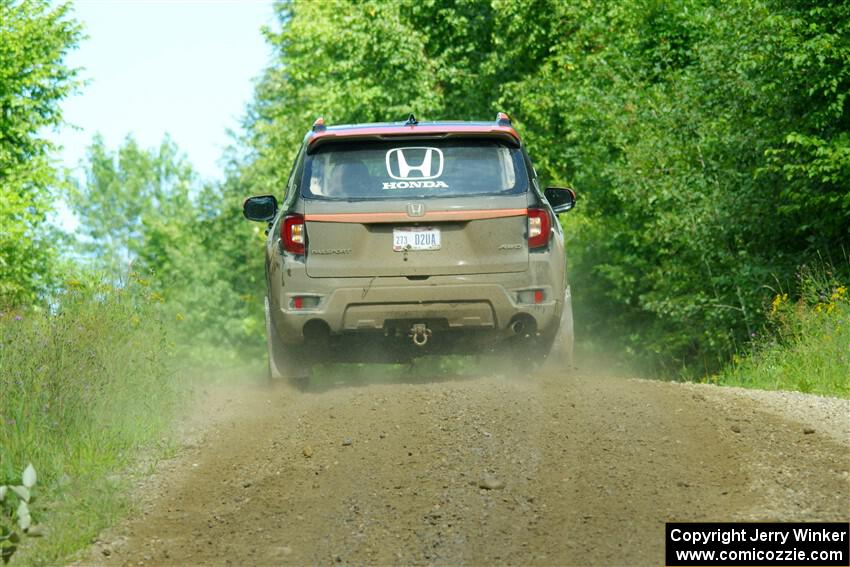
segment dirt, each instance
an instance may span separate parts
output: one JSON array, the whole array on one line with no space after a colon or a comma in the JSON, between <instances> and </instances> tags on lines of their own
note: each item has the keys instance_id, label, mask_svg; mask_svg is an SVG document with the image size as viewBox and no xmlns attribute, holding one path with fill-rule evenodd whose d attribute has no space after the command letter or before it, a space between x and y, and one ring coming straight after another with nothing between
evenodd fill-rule
<instances>
[{"instance_id":1,"label":"dirt","mask_svg":"<svg viewBox=\"0 0 850 567\"><path fill-rule=\"evenodd\" d=\"M816 410L800 415L730 389L633 380L594 371L550 372L543 375L425 376L380 383L345 378L300 388L286 383L211 389L194 421L196 436L176 458L161 464L143 494L140 513L101 538L81 564L124 565L435 564L662 565L666 521L847 521L850 516L850 441L833 433L846 430L850 415L846 401L828 400L830 425L820 424Z\"/></svg>"}]
</instances>

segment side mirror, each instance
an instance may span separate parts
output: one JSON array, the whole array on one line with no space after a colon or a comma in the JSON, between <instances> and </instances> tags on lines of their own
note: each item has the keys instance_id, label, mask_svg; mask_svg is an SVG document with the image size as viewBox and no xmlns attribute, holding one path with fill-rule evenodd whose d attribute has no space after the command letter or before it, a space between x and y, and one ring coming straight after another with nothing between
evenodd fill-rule
<instances>
[{"instance_id":1,"label":"side mirror","mask_svg":"<svg viewBox=\"0 0 850 567\"><path fill-rule=\"evenodd\" d=\"M576 201L576 193L572 188L564 187L549 187L544 190L544 195L547 200L556 214L564 213L574 208Z\"/></svg>"},{"instance_id":2,"label":"side mirror","mask_svg":"<svg viewBox=\"0 0 850 567\"><path fill-rule=\"evenodd\" d=\"M259 196L247 197L243 203L243 213L246 218L253 221L264 222L269 222L273 220L277 212L278 204L276 197L272 195L263 195Z\"/></svg>"}]
</instances>

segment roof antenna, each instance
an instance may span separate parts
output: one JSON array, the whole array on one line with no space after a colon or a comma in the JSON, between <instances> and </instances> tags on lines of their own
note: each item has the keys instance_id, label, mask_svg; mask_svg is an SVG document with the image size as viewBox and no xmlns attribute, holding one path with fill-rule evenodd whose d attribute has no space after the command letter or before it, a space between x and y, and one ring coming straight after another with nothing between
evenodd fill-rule
<instances>
[{"instance_id":1,"label":"roof antenna","mask_svg":"<svg viewBox=\"0 0 850 567\"><path fill-rule=\"evenodd\" d=\"M408 117L406 122L403 124L406 126L413 126L418 124L418 120L415 117L413 113L410 113Z\"/></svg>"}]
</instances>

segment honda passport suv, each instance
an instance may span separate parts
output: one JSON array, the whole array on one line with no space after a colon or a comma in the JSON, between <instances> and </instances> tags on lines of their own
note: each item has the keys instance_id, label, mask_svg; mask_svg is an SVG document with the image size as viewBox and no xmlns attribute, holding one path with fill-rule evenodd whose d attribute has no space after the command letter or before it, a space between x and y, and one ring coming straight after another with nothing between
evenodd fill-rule
<instances>
[{"instance_id":1,"label":"honda passport suv","mask_svg":"<svg viewBox=\"0 0 850 567\"><path fill-rule=\"evenodd\" d=\"M265 254L267 289L265 309L270 375L303 379L317 362L404 362L427 354L507 352L516 360L539 362L555 351L569 364L572 351L572 314L562 230L556 215L574 208L576 197L572 189L551 187L541 191L534 168L508 115L500 112L495 122L417 122L412 114L407 122L327 126L320 117L305 136L280 201L273 194L246 198L243 213L250 220L269 223Z\"/></svg>"}]
</instances>

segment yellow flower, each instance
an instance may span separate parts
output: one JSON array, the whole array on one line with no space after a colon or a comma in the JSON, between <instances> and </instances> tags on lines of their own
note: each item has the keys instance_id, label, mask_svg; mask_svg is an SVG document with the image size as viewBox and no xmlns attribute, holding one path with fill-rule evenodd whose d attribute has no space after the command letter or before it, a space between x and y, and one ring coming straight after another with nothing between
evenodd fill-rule
<instances>
[{"instance_id":1,"label":"yellow flower","mask_svg":"<svg viewBox=\"0 0 850 567\"><path fill-rule=\"evenodd\" d=\"M771 314L775 314L780 308L783 304L788 301L788 294L777 294L774 298L771 304Z\"/></svg>"},{"instance_id":2,"label":"yellow flower","mask_svg":"<svg viewBox=\"0 0 850 567\"><path fill-rule=\"evenodd\" d=\"M176 318L177 321L183 321L185 317L184 316L182 313L177 313L175 318Z\"/></svg>"}]
</instances>

